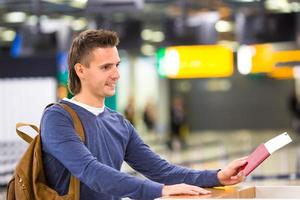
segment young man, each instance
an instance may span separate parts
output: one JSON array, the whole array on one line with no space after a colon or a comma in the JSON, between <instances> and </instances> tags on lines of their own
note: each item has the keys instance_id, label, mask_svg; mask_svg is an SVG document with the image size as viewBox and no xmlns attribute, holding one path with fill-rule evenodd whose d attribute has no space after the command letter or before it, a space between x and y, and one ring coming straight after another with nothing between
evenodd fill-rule
<instances>
[{"instance_id":1,"label":"young man","mask_svg":"<svg viewBox=\"0 0 300 200\"><path fill-rule=\"evenodd\" d=\"M83 32L74 39L69 54L69 89L75 96L71 99L64 99L63 102L71 106L78 114L83 124L86 138L86 144L83 143L75 132L70 115L64 109L57 105L48 108L43 115L41 126L41 131L44 167L48 184L62 195L67 193L69 178L71 173L80 180L80 200L114 200L126 197L137 199L152 199L162 196L181 194L188 194L192 195L209 193L210 192L199 187L207 187L236 184L242 181L244 177L239 171L240 167L246 164L245 159L235 160L223 170L199 171L170 164L151 151L147 145L143 142L132 125L120 114L105 107L104 102L105 97L114 95L117 82L120 77L119 70L120 59L116 47L119 41L115 32L104 30L88 30ZM149 179L141 179L119 171L124 160L132 167L144 175Z\"/></svg>"}]
</instances>

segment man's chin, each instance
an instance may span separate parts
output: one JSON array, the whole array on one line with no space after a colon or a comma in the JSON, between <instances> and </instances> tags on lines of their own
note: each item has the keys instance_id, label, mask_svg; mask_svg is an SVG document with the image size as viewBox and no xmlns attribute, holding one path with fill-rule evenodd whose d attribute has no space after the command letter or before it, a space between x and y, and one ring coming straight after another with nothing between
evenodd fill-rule
<instances>
[{"instance_id":1,"label":"man's chin","mask_svg":"<svg viewBox=\"0 0 300 200\"><path fill-rule=\"evenodd\" d=\"M113 92L107 92L105 96L108 97L114 96L115 95L115 91L111 91Z\"/></svg>"}]
</instances>

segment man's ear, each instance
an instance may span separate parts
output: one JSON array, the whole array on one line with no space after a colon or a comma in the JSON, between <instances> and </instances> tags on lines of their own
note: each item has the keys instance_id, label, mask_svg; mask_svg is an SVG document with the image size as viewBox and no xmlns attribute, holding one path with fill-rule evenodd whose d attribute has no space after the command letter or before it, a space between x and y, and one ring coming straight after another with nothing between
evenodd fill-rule
<instances>
[{"instance_id":1,"label":"man's ear","mask_svg":"<svg viewBox=\"0 0 300 200\"><path fill-rule=\"evenodd\" d=\"M82 64L78 63L77 62L74 66L75 71L78 77L81 78L83 77L84 71L84 66Z\"/></svg>"}]
</instances>

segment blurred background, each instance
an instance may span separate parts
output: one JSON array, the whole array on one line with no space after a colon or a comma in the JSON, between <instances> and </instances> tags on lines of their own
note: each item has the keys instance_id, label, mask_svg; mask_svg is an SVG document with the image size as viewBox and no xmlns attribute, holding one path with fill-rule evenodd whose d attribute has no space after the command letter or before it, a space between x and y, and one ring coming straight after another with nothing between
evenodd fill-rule
<instances>
[{"instance_id":1,"label":"blurred background","mask_svg":"<svg viewBox=\"0 0 300 200\"><path fill-rule=\"evenodd\" d=\"M300 92L300 0L294 0L0 0L0 192L0 199L5 197L5 186L11 177L15 165L28 145L15 134L15 122L30 122L38 125L45 105L63 98L72 96L67 89L67 54L73 37L81 31L88 29L106 28L116 31L120 38L119 52L122 60L120 67L121 75L115 96L106 99L106 106L123 113L134 125L143 139L152 149L170 162L198 169L211 169L222 168L232 160L247 155L260 144L281 133L287 131L294 141L270 157L246 179L246 184L282 184L299 184L300 176L300 106L299 102ZM124 163L123 171L140 176Z\"/></svg>"}]
</instances>

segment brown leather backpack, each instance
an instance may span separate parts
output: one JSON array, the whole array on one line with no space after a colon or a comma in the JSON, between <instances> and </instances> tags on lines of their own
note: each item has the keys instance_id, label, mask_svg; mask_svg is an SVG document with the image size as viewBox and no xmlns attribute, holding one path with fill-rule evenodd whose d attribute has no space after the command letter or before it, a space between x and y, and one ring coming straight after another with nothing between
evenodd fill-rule
<instances>
[{"instance_id":1,"label":"brown leather backpack","mask_svg":"<svg viewBox=\"0 0 300 200\"><path fill-rule=\"evenodd\" d=\"M17 134L23 139L30 144L26 151L17 165L15 169L14 174L12 178L8 184L7 191L7 200L79 200L80 196L80 183L78 179L71 175L68 193L64 196L60 196L56 191L47 186L43 168L42 153L40 133L34 139L25 133L19 130L19 128L25 126L29 126L39 133L39 128L33 124L23 123L17 123L16 128ZM76 132L78 133L80 137L83 142L85 141L84 131L80 120L75 111L69 106L65 104L60 103L59 105L63 107L67 111L68 111L72 118Z\"/></svg>"}]
</instances>

